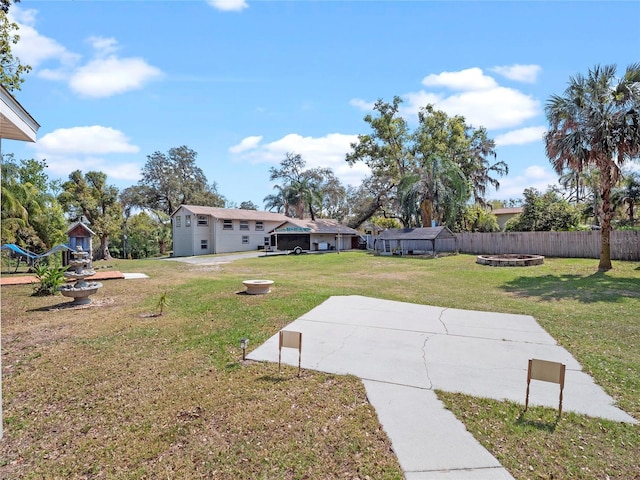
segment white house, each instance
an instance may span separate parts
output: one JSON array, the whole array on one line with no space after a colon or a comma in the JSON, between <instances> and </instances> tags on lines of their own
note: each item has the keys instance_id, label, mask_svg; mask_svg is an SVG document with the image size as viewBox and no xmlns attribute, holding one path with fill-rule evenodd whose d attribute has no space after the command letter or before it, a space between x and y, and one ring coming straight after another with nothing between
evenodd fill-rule
<instances>
[{"instance_id":1,"label":"white house","mask_svg":"<svg viewBox=\"0 0 640 480\"><path fill-rule=\"evenodd\" d=\"M172 214L173 256L177 257L256 250L268 247L281 250L293 250L298 247L303 250L347 250L358 247L360 239L358 232L331 219L294 219L278 213L252 210L222 208L188 205L182 205Z\"/></svg>"},{"instance_id":2,"label":"white house","mask_svg":"<svg viewBox=\"0 0 640 480\"><path fill-rule=\"evenodd\" d=\"M252 210L232 209L187 205L182 205L172 214L173 256L177 257L256 250L270 244L270 232L291 219L281 214L270 212Z\"/></svg>"}]
</instances>

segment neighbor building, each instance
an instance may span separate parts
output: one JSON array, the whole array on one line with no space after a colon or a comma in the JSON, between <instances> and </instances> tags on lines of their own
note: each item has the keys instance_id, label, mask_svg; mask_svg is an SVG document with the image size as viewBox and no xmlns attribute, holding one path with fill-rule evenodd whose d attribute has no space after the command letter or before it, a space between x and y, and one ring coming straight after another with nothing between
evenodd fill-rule
<instances>
[{"instance_id":1,"label":"neighbor building","mask_svg":"<svg viewBox=\"0 0 640 480\"><path fill-rule=\"evenodd\" d=\"M182 205L172 214L173 256L177 257L267 249L274 250L294 250L297 246L301 250L310 251L333 250L347 250L358 247L360 237L357 231L330 219L294 219L278 213L252 210L222 208L188 205Z\"/></svg>"},{"instance_id":2,"label":"neighbor building","mask_svg":"<svg viewBox=\"0 0 640 480\"><path fill-rule=\"evenodd\" d=\"M491 213L492 213L496 216L497 222L501 231L504 231L507 223L510 219L515 217L523 212L523 207L514 207L510 208L501 208L493 209Z\"/></svg>"},{"instance_id":3,"label":"neighbor building","mask_svg":"<svg viewBox=\"0 0 640 480\"><path fill-rule=\"evenodd\" d=\"M270 232L291 219L284 215L277 213L262 211L239 209L233 209L188 205L181 205L172 215L173 256L178 257L255 250L270 245Z\"/></svg>"}]
</instances>

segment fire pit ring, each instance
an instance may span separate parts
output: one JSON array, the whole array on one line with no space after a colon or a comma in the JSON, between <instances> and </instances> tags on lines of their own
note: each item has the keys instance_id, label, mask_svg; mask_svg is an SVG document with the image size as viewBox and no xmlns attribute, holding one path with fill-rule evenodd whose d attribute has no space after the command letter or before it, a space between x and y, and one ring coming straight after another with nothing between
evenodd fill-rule
<instances>
[{"instance_id":1,"label":"fire pit ring","mask_svg":"<svg viewBox=\"0 0 640 480\"><path fill-rule=\"evenodd\" d=\"M496 255L479 255L477 258L476 263L484 265L502 267L522 267L540 265L544 264L544 256L539 255L521 254L500 254Z\"/></svg>"}]
</instances>

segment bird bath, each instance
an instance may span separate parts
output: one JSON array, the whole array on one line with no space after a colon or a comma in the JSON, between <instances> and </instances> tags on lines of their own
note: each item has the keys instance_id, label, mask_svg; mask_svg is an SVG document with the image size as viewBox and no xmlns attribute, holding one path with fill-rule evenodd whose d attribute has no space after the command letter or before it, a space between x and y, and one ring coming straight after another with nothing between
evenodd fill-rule
<instances>
[{"instance_id":1,"label":"bird bath","mask_svg":"<svg viewBox=\"0 0 640 480\"><path fill-rule=\"evenodd\" d=\"M59 290L63 296L69 297L74 299L71 305L85 305L91 302L89 296L95 294L98 289L102 287L102 283L98 282L86 281L86 277L92 276L96 273L91 267L91 261L89 257L89 253L82 250L82 246L78 245L75 251L71 253L73 259L69 261L70 270L64 273L64 276L69 279L75 280L75 283L61 286Z\"/></svg>"},{"instance_id":2,"label":"bird bath","mask_svg":"<svg viewBox=\"0 0 640 480\"><path fill-rule=\"evenodd\" d=\"M270 287L273 285L274 281L270 280L246 280L242 282L246 289L245 293L251 295L266 294L270 292Z\"/></svg>"}]
</instances>

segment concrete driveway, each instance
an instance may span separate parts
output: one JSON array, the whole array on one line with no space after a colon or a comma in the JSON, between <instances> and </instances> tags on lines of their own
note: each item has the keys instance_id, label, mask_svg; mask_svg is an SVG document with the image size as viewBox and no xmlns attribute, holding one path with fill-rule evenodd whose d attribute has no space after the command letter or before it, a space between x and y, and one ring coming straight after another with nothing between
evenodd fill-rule
<instances>
[{"instance_id":1,"label":"concrete driveway","mask_svg":"<svg viewBox=\"0 0 640 480\"><path fill-rule=\"evenodd\" d=\"M204 255L185 257L171 257L164 259L168 261L174 261L192 264L195 265L213 265L229 263L235 260L265 256L264 251L257 251L242 252L226 254L212 255Z\"/></svg>"},{"instance_id":2,"label":"concrete driveway","mask_svg":"<svg viewBox=\"0 0 640 480\"><path fill-rule=\"evenodd\" d=\"M354 374L362 379L369 399L391 441L407 479L507 479L512 477L488 451L482 447L456 418L437 398L433 390L438 389L500 400L507 399L524 404L528 358L538 358L565 363L567 368L563 410L624 422L637 423L635 419L616 407L613 400L582 369L578 362L529 316L441 308L356 296L331 297L284 329L303 332L302 368L338 374ZM532 381L529 403L557 408L559 391L558 384ZM278 336L276 335L247 355L252 360L278 362ZM297 366L297 351L283 348L283 362Z\"/></svg>"}]
</instances>

